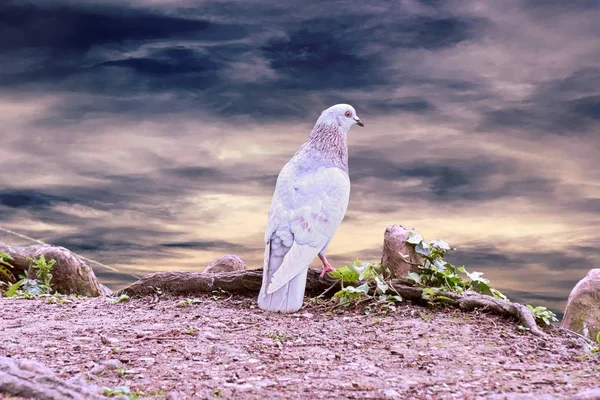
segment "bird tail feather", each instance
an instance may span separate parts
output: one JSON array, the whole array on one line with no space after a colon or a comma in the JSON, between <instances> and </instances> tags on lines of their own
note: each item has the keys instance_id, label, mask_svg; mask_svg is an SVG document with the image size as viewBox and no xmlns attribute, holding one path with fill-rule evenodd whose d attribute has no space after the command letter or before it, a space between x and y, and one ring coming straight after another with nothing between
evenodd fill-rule
<instances>
[{"instance_id":1,"label":"bird tail feather","mask_svg":"<svg viewBox=\"0 0 600 400\"><path fill-rule=\"evenodd\" d=\"M263 279L261 290L258 299L258 304L261 309L274 312L291 313L297 311L302 307L304 296L309 260L305 267L291 279L285 283L277 285L276 290L271 290L273 276L286 261L286 264L290 262L303 261L301 260L292 260L288 256L290 252L280 257L270 254L270 242L266 244L265 253Z\"/></svg>"}]
</instances>

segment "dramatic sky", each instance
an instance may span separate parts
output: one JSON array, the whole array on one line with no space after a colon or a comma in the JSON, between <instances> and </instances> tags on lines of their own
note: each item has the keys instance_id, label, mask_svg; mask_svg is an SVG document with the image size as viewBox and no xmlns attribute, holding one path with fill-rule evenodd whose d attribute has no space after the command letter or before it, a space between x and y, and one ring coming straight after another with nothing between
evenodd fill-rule
<instances>
[{"instance_id":1,"label":"dramatic sky","mask_svg":"<svg viewBox=\"0 0 600 400\"><path fill-rule=\"evenodd\" d=\"M341 102L353 104L367 127L352 129L349 136L352 193L346 217L329 248L330 260L338 267L356 258L379 261L384 229L395 222L419 230L427 239L442 238L458 248L451 260L484 273L513 299L549 305L559 312L571 288L591 267L599 267L600 157L600 7L596 0L399 1L179 0L7 0L0 7L0 226L70 249L119 269L121 275L96 267L100 279L116 288L146 272L176 269L199 270L220 254L237 253L253 268L262 267L264 226L277 173L304 140L322 109ZM0 239L15 245L27 242L3 233Z\"/></svg>"}]
</instances>

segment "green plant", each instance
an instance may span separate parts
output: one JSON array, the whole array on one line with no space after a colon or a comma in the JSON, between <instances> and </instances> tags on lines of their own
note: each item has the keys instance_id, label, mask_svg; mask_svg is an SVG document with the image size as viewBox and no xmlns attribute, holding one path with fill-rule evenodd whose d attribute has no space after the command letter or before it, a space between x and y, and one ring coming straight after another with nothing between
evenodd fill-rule
<instances>
[{"instance_id":1,"label":"green plant","mask_svg":"<svg viewBox=\"0 0 600 400\"><path fill-rule=\"evenodd\" d=\"M52 259L48 261L45 259L44 255L41 255L37 258L28 257L26 260L32 263L31 267L34 269L36 275L36 279L31 279L22 275L19 281L12 284L5 293L5 297L21 297L28 298L39 297L43 295L49 295L51 292L51 288L50 284L52 277L52 269L56 261Z\"/></svg>"},{"instance_id":2,"label":"green plant","mask_svg":"<svg viewBox=\"0 0 600 400\"><path fill-rule=\"evenodd\" d=\"M190 327L186 329L181 331L183 334L192 335L196 334L198 330L199 329L192 327Z\"/></svg>"},{"instance_id":3,"label":"green plant","mask_svg":"<svg viewBox=\"0 0 600 400\"><path fill-rule=\"evenodd\" d=\"M9 269L14 267L8 262L14 258L11 255L1 252L0 253L0 284L7 286L15 282L15 277Z\"/></svg>"},{"instance_id":4,"label":"green plant","mask_svg":"<svg viewBox=\"0 0 600 400\"><path fill-rule=\"evenodd\" d=\"M506 296L496 289L490 286L490 281L482 277L483 273L479 272L468 272L464 266L457 267L443 259L448 252L455 250L447 242L437 239L432 240L427 243L420 234L415 231L410 231L407 242L415 246L415 252L422 255L424 259L423 263L418 266L419 272L412 272L408 274L407 278L421 285L432 289L423 291L423 296L426 300L434 302L447 300L449 299L437 295L438 290L460 293L470 290L478 293L487 295L504 300L509 300ZM400 254L406 259L407 255ZM466 278L461 277L462 273Z\"/></svg>"},{"instance_id":5,"label":"green plant","mask_svg":"<svg viewBox=\"0 0 600 400\"><path fill-rule=\"evenodd\" d=\"M110 298L109 301L113 304L118 304L124 302L126 302L130 300L130 297L126 294L122 294L119 296L114 298Z\"/></svg>"},{"instance_id":6,"label":"green plant","mask_svg":"<svg viewBox=\"0 0 600 400\"><path fill-rule=\"evenodd\" d=\"M116 369L120 377L122 377L126 374L126 370L121 366L116 366Z\"/></svg>"},{"instance_id":7,"label":"green plant","mask_svg":"<svg viewBox=\"0 0 600 400\"><path fill-rule=\"evenodd\" d=\"M380 309L392 310L396 309L394 303L401 302L402 298L395 290L390 282L386 280L382 265L366 262L362 263L356 258L351 265L338 268L336 271L331 272L331 276L340 280L342 288L333 295L339 300L335 307L345 307L366 300L373 300L375 305L379 306ZM365 311L370 312L373 308L369 307Z\"/></svg>"},{"instance_id":8,"label":"green plant","mask_svg":"<svg viewBox=\"0 0 600 400\"><path fill-rule=\"evenodd\" d=\"M283 341L284 341L288 338L286 334L277 332L273 332L268 334L268 337L274 341L280 350L283 350Z\"/></svg>"},{"instance_id":9,"label":"green plant","mask_svg":"<svg viewBox=\"0 0 600 400\"><path fill-rule=\"evenodd\" d=\"M186 298L186 299L179 301L177 304L178 307L188 307L194 304L197 304L203 302L199 299L194 299Z\"/></svg>"},{"instance_id":10,"label":"green plant","mask_svg":"<svg viewBox=\"0 0 600 400\"><path fill-rule=\"evenodd\" d=\"M112 397L122 396L128 400L135 400L146 397L163 397L167 391L163 390L159 390L146 393L138 391L132 392L129 387L123 386L119 386L113 388L103 387L103 393L105 396Z\"/></svg>"},{"instance_id":11,"label":"green plant","mask_svg":"<svg viewBox=\"0 0 600 400\"><path fill-rule=\"evenodd\" d=\"M52 278L51 272L56 260L52 259L48 261L46 261L45 257L42 253L37 259L29 257L26 260L33 263L32 268L34 269L38 281L40 286L44 287L49 293L50 289L50 282Z\"/></svg>"},{"instance_id":12,"label":"green plant","mask_svg":"<svg viewBox=\"0 0 600 400\"><path fill-rule=\"evenodd\" d=\"M216 301L220 300L224 297L226 296L228 297L224 300L228 300L231 299L232 295L232 294L224 290L219 288L220 289L212 291L212 297L211 295L212 300Z\"/></svg>"},{"instance_id":13,"label":"green plant","mask_svg":"<svg viewBox=\"0 0 600 400\"><path fill-rule=\"evenodd\" d=\"M556 314L546 308L547 307L539 306L535 307L527 303L526 306L532 313L538 324L542 323L546 326L550 326L552 322L558 322L558 319L556 318Z\"/></svg>"}]
</instances>

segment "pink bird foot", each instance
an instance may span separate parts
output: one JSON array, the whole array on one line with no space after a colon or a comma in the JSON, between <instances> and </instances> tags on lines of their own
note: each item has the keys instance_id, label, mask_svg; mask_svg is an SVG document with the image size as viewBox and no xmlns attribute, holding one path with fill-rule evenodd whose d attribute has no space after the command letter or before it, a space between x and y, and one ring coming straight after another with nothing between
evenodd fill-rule
<instances>
[{"instance_id":1,"label":"pink bird foot","mask_svg":"<svg viewBox=\"0 0 600 400\"><path fill-rule=\"evenodd\" d=\"M332 271L336 271L336 268L332 266L329 263L324 255L322 257L319 253L319 257L323 263L323 268L320 274L320 278L323 278L326 272Z\"/></svg>"}]
</instances>

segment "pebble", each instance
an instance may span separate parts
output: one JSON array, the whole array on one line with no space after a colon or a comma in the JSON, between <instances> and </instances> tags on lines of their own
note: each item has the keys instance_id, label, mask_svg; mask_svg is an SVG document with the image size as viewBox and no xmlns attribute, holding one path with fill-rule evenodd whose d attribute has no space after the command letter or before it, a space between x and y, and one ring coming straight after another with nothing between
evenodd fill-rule
<instances>
[{"instance_id":1,"label":"pebble","mask_svg":"<svg viewBox=\"0 0 600 400\"><path fill-rule=\"evenodd\" d=\"M385 389L383 393L386 398L400 398L400 393L393 389Z\"/></svg>"}]
</instances>

